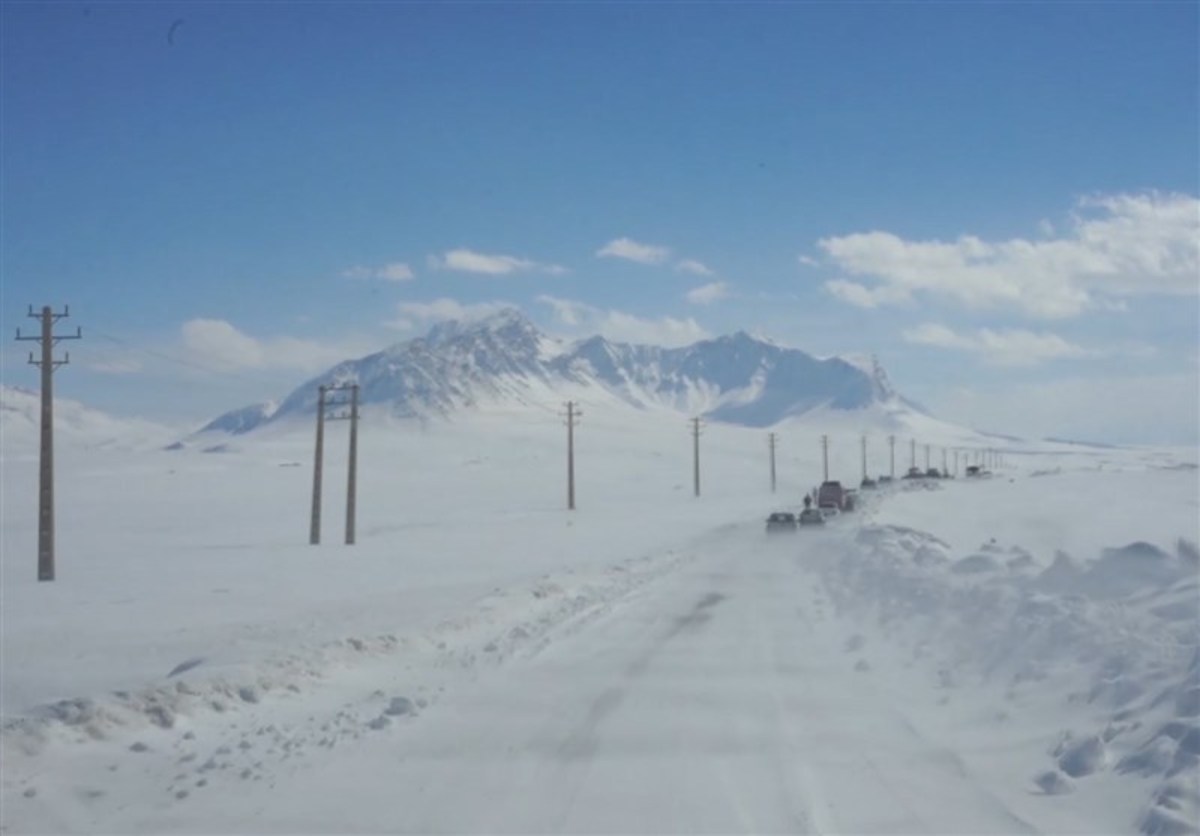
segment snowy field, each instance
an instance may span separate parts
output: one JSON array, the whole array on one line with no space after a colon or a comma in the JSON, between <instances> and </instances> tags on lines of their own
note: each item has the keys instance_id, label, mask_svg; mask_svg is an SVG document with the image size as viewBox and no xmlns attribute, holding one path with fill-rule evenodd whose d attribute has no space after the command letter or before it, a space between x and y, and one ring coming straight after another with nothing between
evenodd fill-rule
<instances>
[{"instance_id":1,"label":"snowy field","mask_svg":"<svg viewBox=\"0 0 1200 836\"><path fill-rule=\"evenodd\" d=\"M358 545L342 545L346 424L329 426L322 546L308 546L312 428L282 426L256 438L209 439L171 453L152 445L65 432L58 452L59 580L36 583L36 438L10 418L3 438L1 826L5 832L218 833L428 832L1197 833L1200 819L1200 495L1194 450L1138 450L977 440L1009 451L991 478L896 484L821 530L767 537L761 520L820 482L819 429L832 433L831 476L855 483L861 473L856 428L780 428L779 493L769 491L765 432L711 424L702 438L703 497L693 498L689 426L676 414L586 408L577 436L578 511L565 512L565 431L553 410L494 412L426 428L365 421L360 436ZM886 448L878 434L871 441L871 473L887 471Z\"/></svg>"}]
</instances>

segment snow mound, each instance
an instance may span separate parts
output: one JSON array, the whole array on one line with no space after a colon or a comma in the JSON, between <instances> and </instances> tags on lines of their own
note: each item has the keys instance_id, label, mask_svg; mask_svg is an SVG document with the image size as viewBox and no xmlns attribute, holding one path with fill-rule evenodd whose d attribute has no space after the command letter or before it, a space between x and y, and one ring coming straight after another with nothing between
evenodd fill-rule
<instances>
[{"instance_id":1,"label":"snow mound","mask_svg":"<svg viewBox=\"0 0 1200 836\"><path fill-rule=\"evenodd\" d=\"M1151 781L1151 797L1138 825L1144 834L1197 833L1195 811L1200 805L1200 627L1196 603L1200 594L1194 544L1183 538L1172 550L1141 540L1103 549L1092 560L1080 561L1060 550L1042 571L1030 550L991 541L963 557L933 535L902 526L864 525L846 552L821 564L822 578L836 608L856 619L874 618L892 640L906 644L934 670L939 688L952 689L968 683L999 685L1012 703L1063 693L1079 728L1065 730L1032 782L1046 795L1064 794L1098 775L1122 775Z\"/></svg>"}]
</instances>

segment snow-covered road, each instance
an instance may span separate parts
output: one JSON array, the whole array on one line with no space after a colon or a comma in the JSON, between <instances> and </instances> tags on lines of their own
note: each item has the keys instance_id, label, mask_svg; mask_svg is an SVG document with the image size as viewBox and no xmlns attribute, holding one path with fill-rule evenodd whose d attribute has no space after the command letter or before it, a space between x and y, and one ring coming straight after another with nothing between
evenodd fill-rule
<instances>
[{"instance_id":1,"label":"snow-covered road","mask_svg":"<svg viewBox=\"0 0 1200 836\"><path fill-rule=\"evenodd\" d=\"M666 833L738 832L1013 833L1032 829L972 778L954 754L924 739L887 692L870 687L869 672L856 672L846 633L830 618L829 603L802 563L829 540L823 533L766 546L756 527L702 554L666 580L622 601L591 627L449 693L436 709L369 737L278 784L274 797L245 796L242 805L221 801L223 824L271 830Z\"/></svg>"},{"instance_id":2,"label":"snow-covered road","mask_svg":"<svg viewBox=\"0 0 1200 836\"><path fill-rule=\"evenodd\" d=\"M895 675L877 681L863 651L869 639L835 615L814 568L828 554L844 548L850 528L767 538L757 524L722 528L674 563L671 572L552 622L537 637L518 634L486 664L461 655L457 666L438 653L400 671L393 655L373 656L304 694L273 697L230 714L205 714L130 749L99 742L55 764L45 804L34 798L13 799L12 829L165 832L619 832L1008 833L1037 831L967 767L959 753L927 736L918 717L933 704L928 688L898 695Z\"/></svg>"}]
</instances>

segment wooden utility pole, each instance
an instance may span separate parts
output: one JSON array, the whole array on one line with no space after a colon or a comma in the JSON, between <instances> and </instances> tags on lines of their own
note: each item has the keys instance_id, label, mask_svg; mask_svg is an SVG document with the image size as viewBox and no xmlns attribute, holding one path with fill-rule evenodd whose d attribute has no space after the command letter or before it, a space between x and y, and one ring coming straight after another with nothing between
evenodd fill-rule
<instances>
[{"instance_id":1,"label":"wooden utility pole","mask_svg":"<svg viewBox=\"0 0 1200 836\"><path fill-rule=\"evenodd\" d=\"M694 496L699 497L701 493L700 468L699 440L701 432L701 417L694 417L690 422L692 426L693 444L693 456Z\"/></svg>"},{"instance_id":2,"label":"wooden utility pole","mask_svg":"<svg viewBox=\"0 0 1200 836\"><path fill-rule=\"evenodd\" d=\"M567 504L568 510L575 510L576 506L575 497L574 436L574 430L582 413L571 400L566 403L567 411L566 417L567 435Z\"/></svg>"},{"instance_id":3,"label":"wooden utility pole","mask_svg":"<svg viewBox=\"0 0 1200 836\"><path fill-rule=\"evenodd\" d=\"M894 481L895 475L895 446L896 438L894 434L889 435L890 463L890 476Z\"/></svg>"},{"instance_id":4,"label":"wooden utility pole","mask_svg":"<svg viewBox=\"0 0 1200 836\"><path fill-rule=\"evenodd\" d=\"M823 459L823 482L829 482L828 458L829 440L828 435L822 435L821 439Z\"/></svg>"},{"instance_id":5,"label":"wooden utility pole","mask_svg":"<svg viewBox=\"0 0 1200 836\"><path fill-rule=\"evenodd\" d=\"M915 469L915 464L916 460L915 457L916 443L915 439L910 439L910 469Z\"/></svg>"},{"instance_id":6,"label":"wooden utility pole","mask_svg":"<svg viewBox=\"0 0 1200 836\"><path fill-rule=\"evenodd\" d=\"M41 352L40 361L30 352L28 363L40 367L41 377L38 537L38 581L51 581L55 580L55 526L54 503L53 429L53 372L60 366L69 364L69 351L62 360L53 360L53 347L62 340L81 339L81 329L74 335L54 336L53 327L58 320L69 317L69 307L65 305L62 313L55 313L46 305L36 314L30 305L27 316L41 321L40 336L22 336L18 328L16 337L18 341L40 341Z\"/></svg>"},{"instance_id":7,"label":"wooden utility pole","mask_svg":"<svg viewBox=\"0 0 1200 836\"><path fill-rule=\"evenodd\" d=\"M944 446L942 449L942 472L943 476L948 475L948 467L947 458L948 454L946 449Z\"/></svg>"},{"instance_id":8,"label":"wooden utility pole","mask_svg":"<svg viewBox=\"0 0 1200 836\"><path fill-rule=\"evenodd\" d=\"M861 435L862 481L864 482L868 479L867 462L867 438L866 434Z\"/></svg>"},{"instance_id":9,"label":"wooden utility pole","mask_svg":"<svg viewBox=\"0 0 1200 836\"><path fill-rule=\"evenodd\" d=\"M345 542L349 546L356 542L357 455L357 434L359 414L359 385L355 383L322 384L318 389L317 422L310 534L310 544L320 544L324 431L325 421L350 420L346 513ZM350 391L350 401L328 401L327 396L329 392ZM349 411L331 415L326 414L330 407L349 407Z\"/></svg>"},{"instance_id":10,"label":"wooden utility pole","mask_svg":"<svg viewBox=\"0 0 1200 836\"><path fill-rule=\"evenodd\" d=\"M325 411L325 398L328 387L323 384L318 387L318 398L316 414L316 433L311 512L310 517L310 544L317 545L320 541L321 517L321 500Z\"/></svg>"},{"instance_id":11,"label":"wooden utility pole","mask_svg":"<svg viewBox=\"0 0 1200 836\"><path fill-rule=\"evenodd\" d=\"M356 382L351 387L350 425L346 515L345 534L345 544L350 545L356 543L356 486L357 464L357 445L359 386Z\"/></svg>"},{"instance_id":12,"label":"wooden utility pole","mask_svg":"<svg viewBox=\"0 0 1200 836\"><path fill-rule=\"evenodd\" d=\"M359 384L355 382L344 382L336 384L330 384L325 387L326 392L349 392L349 400L329 401L324 407L348 407L349 410L326 416L324 420L346 420L350 422L348 463L347 474L347 491L345 544L351 545L355 543L357 460L357 431L359 415Z\"/></svg>"},{"instance_id":13,"label":"wooden utility pole","mask_svg":"<svg viewBox=\"0 0 1200 836\"><path fill-rule=\"evenodd\" d=\"M776 457L777 437L775 432L768 433L768 442L770 457L770 476L771 492L775 494L777 485L776 472Z\"/></svg>"}]
</instances>

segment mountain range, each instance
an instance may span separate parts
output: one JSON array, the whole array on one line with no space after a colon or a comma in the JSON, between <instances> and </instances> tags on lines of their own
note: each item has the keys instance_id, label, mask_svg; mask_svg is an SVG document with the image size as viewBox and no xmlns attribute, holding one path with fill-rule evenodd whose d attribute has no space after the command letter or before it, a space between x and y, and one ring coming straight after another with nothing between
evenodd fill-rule
<instances>
[{"instance_id":1,"label":"mountain range","mask_svg":"<svg viewBox=\"0 0 1200 836\"><path fill-rule=\"evenodd\" d=\"M876 406L892 412L923 413L920 407L898 395L880 365L836 357L823 359L739 332L677 348L619 343L596 336L568 343L547 336L517 309L506 309L479 321L439 323L426 334L361 358L344 361L296 388L283 401L254 404L225 413L206 425L200 432L246 433L268 424L315 413L318 385L358 382L362 406L382 408L397 418L446 419L458 412L500 403L541 403L560 394L604 396L640 409L663 408L748 427L766 427L819 410L854 411Z\"/></svg>"}]
</instances>

